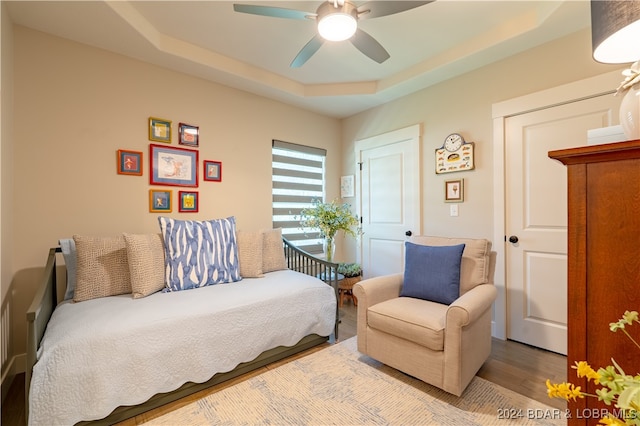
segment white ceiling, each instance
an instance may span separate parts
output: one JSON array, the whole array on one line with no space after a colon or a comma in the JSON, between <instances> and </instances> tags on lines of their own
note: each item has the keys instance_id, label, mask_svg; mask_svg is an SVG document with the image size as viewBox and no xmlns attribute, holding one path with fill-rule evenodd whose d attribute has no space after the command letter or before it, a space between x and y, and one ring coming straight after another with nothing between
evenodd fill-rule
<instances>
[{"instance_id":1,"label":"white ceiling","mask_svg":"<svg viewBox=\"0 0 640 426\"><path fill-rule=\"evenodd\" d=\"M364 55L348 42L326 42L302 68L292 69L289 65L298 52L315 34L315 23L237 13L233 11L233 3L266 5L314 12L323 0L309 1L102 1L4 1L14 23L101 48L335 117L346 117L584 28L590 25L589 0L554 1L550 0L526 1L440 0L397 14L360 21L359 26L384 46L392 57L379 65Z\"/></svg>"}]
</instances>

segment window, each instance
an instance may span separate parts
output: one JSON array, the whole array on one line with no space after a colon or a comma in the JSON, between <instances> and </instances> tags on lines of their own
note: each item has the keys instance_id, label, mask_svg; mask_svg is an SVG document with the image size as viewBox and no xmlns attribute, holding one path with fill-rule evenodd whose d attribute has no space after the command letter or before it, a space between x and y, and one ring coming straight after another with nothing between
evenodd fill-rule
<instances>
[{"instance_id":1,"label":"window","mask_svg":"<svg viewBox=\"0 0 640 426\"><path fill-rule=\"evenodd\" d=\"M300 213L303 208L312 206L314 200L324 200L325 186L325 166L326 150L273 140L272 149L272 192L273 228L282 228L283 236L293 244L310 253L322 253L322 241L317 230L300 228Z\"/></svg>"}]
</instances>

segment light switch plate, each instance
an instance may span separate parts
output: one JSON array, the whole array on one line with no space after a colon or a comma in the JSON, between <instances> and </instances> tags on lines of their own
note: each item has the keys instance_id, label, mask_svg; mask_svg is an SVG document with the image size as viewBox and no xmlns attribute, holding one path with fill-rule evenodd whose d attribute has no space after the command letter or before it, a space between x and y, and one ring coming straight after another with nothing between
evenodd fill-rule
<instances>
[{"instance_id":1,"label":"light switch plate","mask_svg":"<svg viewBox=\"0 0 640 426\"><path fill-rule=\"evenodd\" d=\"M450 207L450 216L455 217L457 217L459 212L458 211L458 205L456 204L451 204Z\"/></svg>"}]
</instances>

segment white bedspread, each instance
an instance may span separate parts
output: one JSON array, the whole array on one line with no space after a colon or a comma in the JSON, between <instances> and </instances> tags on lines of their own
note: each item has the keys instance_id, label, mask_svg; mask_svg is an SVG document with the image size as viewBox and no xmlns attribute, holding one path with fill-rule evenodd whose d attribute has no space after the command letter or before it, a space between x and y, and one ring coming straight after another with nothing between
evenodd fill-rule
<instances>
[{"instance_id":1,"label":"white bedspread","mask_svg":"<svg viewBox=\"0 0 640 426\"><path fill-rule=\"evenodd\" d=\"M289 270L267 273L265 278L245 279L239 282L171 293L157 293L141 299L132 299L131 294L60 305L54 312L44 335L31 383L29 425L70 425L82 420L94 420L106 417L118 406L141 404L157 393L174 391L186 382L205 382L217 373L233 370L238 364L255 359L260 353L278 346L292 346L305 336L314 333L326 337L333 332L336 310L335 291L320 280Z\"/></svg>"}]
</instances>

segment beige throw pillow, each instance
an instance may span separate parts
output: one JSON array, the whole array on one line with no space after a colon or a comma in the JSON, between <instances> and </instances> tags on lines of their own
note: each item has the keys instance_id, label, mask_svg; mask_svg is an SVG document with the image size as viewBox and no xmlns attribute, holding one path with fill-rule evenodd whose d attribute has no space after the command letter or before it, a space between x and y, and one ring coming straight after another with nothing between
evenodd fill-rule
<instances>
[{"instance_id":1,"label":"beige throw pillow","mask_svg":"<svg viewBox=\"0 0 640 426\"><path fill-rule=\"evenodd\" d=\"M161 290L165 287L164 276L165 259L164 258L164 244L161 234L131 234L123 233L125 239L133 298L141 298Z\"/></svg>"},{"instance_id":2,"label":"beige throw pillow","mask_svg":"<svg viewBox=\"0 0 640 426\"><path fill-rule=\"evenodd\" d=\"M256 278L263 277L263 233L260 231L237 231L236 240L237 240L240 274L244 278Z\"/></svg>"},{"instance_id":3,"label":"beige throw pillow","mask_svg":"<svg viewBox=\"0 0 640 426\"><path fill-rule=\"evenodd\" d=\"M125 240L123 236L113 237L98 237L73 235L76 247L77 255L77 281L73 301L78 302L103 297L131 293L131 287L129 269Z\"/></svg>"},{"instance_id":4,"label":"beige throw pillow","mask_svg":"<svg viewBox=\"0 0 640 426\"><path fill-rule=\"evenodd\" d=\"M276 228L278 229L268 230L263 232L263 243L262 270L264 273L287 269L286 260L284 254L284 250L282 238L282 232L281 228Z\"/></svg>"},{"instance_id":5,"label":"beige throw pillow","mask_svg":"<svg viewBox=\"0 0 640 426\"><path fill-rule=\"evenodd\" d=\"M460 294L462 295L476 286L482 284L487 283L489 279L489 261L491 250L491 242L485 239L455 238L427 236L411 236L410 241L416 244L435 246L443 246L465 244L461 262L460 285Z\"/></svg>"}]
</instances>

